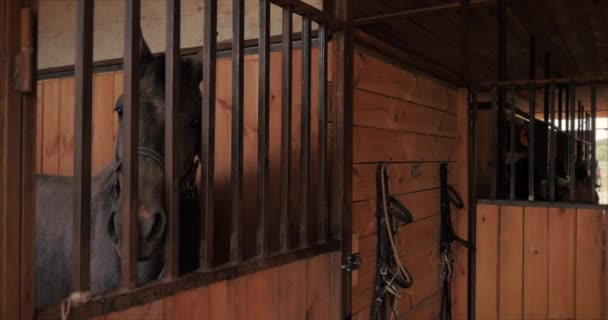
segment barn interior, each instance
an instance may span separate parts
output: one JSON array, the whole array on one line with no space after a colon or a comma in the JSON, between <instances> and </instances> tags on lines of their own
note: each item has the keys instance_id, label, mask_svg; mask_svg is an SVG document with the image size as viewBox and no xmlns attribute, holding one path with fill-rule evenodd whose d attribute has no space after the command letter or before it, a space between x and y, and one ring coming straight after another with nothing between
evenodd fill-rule
<instances>
[{"instance_id":1,"label":"barn interior","mask_svg":"<svg viewBox=\"0 0 608 320\"><path fill-rule=\"evenodd\" d=\"M608 65L607 4L603 1L533 0L259 0L146 0L125 2L121 0L7 0L0 5L0 143L0 253L0 319L405 319L604 319L608 317L607 209L608 201ZM168 123L181 109L171 107L155 139L166 139L157 153L162 162L166 221L163 274L144 283L123 276L115 287L92 295L88 284L98 271L88 263L96 247L85 226L93 211L74 209L73 218L86 222L70 231L79 246L65 261L72 281L69 291L52 303L38 304L38 233L37 180L40 176L73 177L90 184L116 161L121 139L138 133L116 111L126 92L138 92L132 65L146 65L146 58L130 59L135 51L143 58L144 45L134 45L139 33L153 56L167 64L172 59L194 59L202 66L197 133L181 141ZM397 289L380 261L387 251L414 281ZM179 63L162 71L162 107L180 104L168 91ZM389 202L400 203L410 215L385 229L384 208L395 210ZM176 165L180 148L200 148L187 172L180 173ZM13 57L28 57L24 52L34 52L29 79ZM138 252L123 242L116 245L122 256L132 257ZM191 195L183 198L182 178L188 177ZM69 202L89 201L77 189ZM120 260L120 273L138 268ZM82 178L88 160L93 178ZM190 65L180 75L200 72ZM90 124L85 121L80 110L89 110ZM389 168L384 182L380 179L382 166ZM129 237L141 227L134 226L125 233ZM91 135L88 143L79 137Z\"/></svg>"}]
</instances>

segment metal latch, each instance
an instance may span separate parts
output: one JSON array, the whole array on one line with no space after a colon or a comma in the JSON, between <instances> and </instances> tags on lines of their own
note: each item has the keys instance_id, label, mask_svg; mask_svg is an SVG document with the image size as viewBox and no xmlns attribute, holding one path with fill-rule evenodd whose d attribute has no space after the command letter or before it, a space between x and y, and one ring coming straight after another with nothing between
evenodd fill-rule
<instances>
[{"instance_id":1,"label":"metal latch","mask_svg":"<svg viewBox=\"0 0 608 320\"><path fill-rule=\"evenodd\" d=\"M358 269L360 267L361 263L361 259L359 253L357 253L359 252L348 255L346 258L346 263L342 265L342 269L351 272Z\"/></svg>"}]
</instances>

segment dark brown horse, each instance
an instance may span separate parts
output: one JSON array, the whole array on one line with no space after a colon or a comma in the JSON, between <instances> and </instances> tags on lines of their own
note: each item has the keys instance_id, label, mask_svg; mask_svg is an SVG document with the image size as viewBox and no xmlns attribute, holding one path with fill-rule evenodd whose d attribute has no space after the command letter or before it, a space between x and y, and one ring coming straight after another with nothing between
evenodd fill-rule
<instances>
[{"instance_id":1,"label":"dark brown horse","mask_svg":"<svg viewBox=\"0 0 608 320\"><path fill-rule=\"evenodd\" d=\"M164 237L167 219L164 208L164 144L165 110L164 95L165 73L165 59L163 55L153 57L142 39L142 47L139 102L139 169L138 173L139 193L139 244L138 281L142 283L158 277L163 267ZM71 286L73 195L75 191L72 177L41 175L37 177L36 230L36 305L41 306L56 303L69 295ZM121 162L123 158L122 143L125 125L121 119L114 160L98 174L92 178L91 213L91 293L96 294L117 288L120 282L120 259L117 252L120 242L120 207L122 183ZM200 61L191 59L181 59L181 104L176 109L178 142L175 155L180 177L185 178L191 172L193 157L196 153L200 134L201 99L198 87L202 76L202 67ZM120 98L114 108L122 119L123 106Z\"/></svg>"}]
</instances>

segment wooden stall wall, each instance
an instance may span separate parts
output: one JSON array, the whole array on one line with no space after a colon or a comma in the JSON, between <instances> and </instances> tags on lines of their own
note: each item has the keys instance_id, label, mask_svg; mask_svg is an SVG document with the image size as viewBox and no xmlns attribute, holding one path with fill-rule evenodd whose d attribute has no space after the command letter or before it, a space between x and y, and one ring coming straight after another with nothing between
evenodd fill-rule
<instances>
[{"instance_id":1,"label":"wooden stall wall","mask_svg":"<svg viewBox=\"0 0 608 320\"><path fill-rule=\"evenodd\" d=\"M376 170L379 163L384 161L389 162L391 192L414 214L414 222L401 228L399 233L398 246L401 260L414 276L414 285L408 290L403 290L399 305L399 314L407 319L439 319L440 303L439 247L440 225L440 197L439 162L449 162L449 184L458 185L460 194L466 196L466 189L460 188L466 185L466 123L466 93L428 76L391 63L374 53L359 49L355 53L354 127L353 209L354 241L358 241L358 247L362 260L362 264L353 281L352 306L355 319L368 319L373 294L376 257ZM454 287L454 317L459 320L466 317L466 253L456 252L458 262ZM455 217L461 215L456 223L460 234L466 235L460 225L466 225L466 216L453 210ZM460 104L465 108L464 114L458 114ZM464 128L458 126L459 121L464 123ZM464 115L465 121L459 120ZM464 139L460 138L462 130Z\"/></svg>"},{"instance_id":2,"label":"wooden stall wall","mask_svg":"<svg viewBox=\"0 0 608 320\"><path fill-rule=\"evenodd\" d=\"M340 299L341 253L335 252L261 271L241 277L184 292L144 305L94 318L94 320L165 320L198 319L221 320L277 320L281 319L306 320L340 320Z\"/></svg>"},{"instance_id":3,"label":"wooden stall wall","mask_svg":"<svg viewBox=\"0 0 608 320\"><path fill-rule=\"evenodd\" d=\"M594 209L545 207L532 207L486 204L479 204L477 208L477 243L476 318L481 319L607 319L606 287L606 237L605 233L607 222L604 209Z\"/></svg>"}]
</instances>

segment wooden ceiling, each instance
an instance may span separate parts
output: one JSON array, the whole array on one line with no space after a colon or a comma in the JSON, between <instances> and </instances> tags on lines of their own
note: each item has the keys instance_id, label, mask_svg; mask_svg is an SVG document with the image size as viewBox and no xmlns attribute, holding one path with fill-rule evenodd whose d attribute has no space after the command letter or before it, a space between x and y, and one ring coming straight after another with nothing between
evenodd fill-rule
<instances>
[{"instance_id":1,"label":"wooden ceiling","mask_svg":"<svg viewBox=\"0 0 608 320\"><path fill-rule=\"evenodd\" d=\"M608 0L507 0L507 79L528 79L529 71L529 40L533 34L537 40L537 78L543 78L543 61L545 52L551 52L551 77L602 77L608 75ZM409 18L395 18L372 24L362 25L357 27L375 37L390 43L406 51L417 55L455 73L461 74L461 30L464 24L460 11L428 15ZM471 9L472 79L478 81L492 81L497 79L497 28L496 5ZM354 15L355 19L375 16L392 12L459 2L456 0L355 0Z\"/></svg>"}]
</instances>

